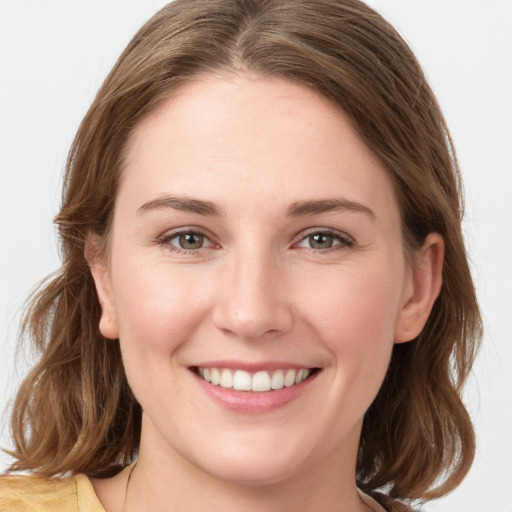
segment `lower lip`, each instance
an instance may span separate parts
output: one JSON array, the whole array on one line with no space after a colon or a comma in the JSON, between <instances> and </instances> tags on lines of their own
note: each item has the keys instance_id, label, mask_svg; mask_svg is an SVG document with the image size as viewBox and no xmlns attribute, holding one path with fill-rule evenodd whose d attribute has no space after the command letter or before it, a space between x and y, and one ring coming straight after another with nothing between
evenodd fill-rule
<instances>
[{"instance_id":1,"label":"lower lip","mask_svg":"<svg viewBox=\"0 0 512 512\"><path fill-rule=\"evenodd\" d=\"M231 388L224 388L207 382L193 372L192 373L201 389L211 398L219 404L233 411L246 414L261 414L273 411L284 406L304 393L316 379L320 372L318 371L300 383L290 387L285 387L281 389L264 392L239 391Z\"/></svg>"}]
</instances>

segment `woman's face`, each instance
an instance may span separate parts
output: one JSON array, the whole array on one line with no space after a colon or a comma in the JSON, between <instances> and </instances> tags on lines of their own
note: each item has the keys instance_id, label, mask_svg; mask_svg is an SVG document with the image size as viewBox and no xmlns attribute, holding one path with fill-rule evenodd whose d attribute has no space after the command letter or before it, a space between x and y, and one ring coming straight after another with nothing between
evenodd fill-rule
<instances>
[{"instance_id":1,"label":"woman's face","mask_svg":"<svg viewBox=\"0 0 512 512\"><path fill-rule=\"evenodd\" d=\"M405 266L400 215L391 180L340 110L307 88L284 80L241 75L228 77L204 76L178 90L133 131L115 208L108 263L92 263L103 312L100 328L105 337L119 338L128 380L144 411L140 458L149 452L225 480L249 483L279 482L319 467L353 473L362 421L385 376L394 342L406 341L417 335L424 321L415 310L420 279Z\"/></svg>"}]
</instances>

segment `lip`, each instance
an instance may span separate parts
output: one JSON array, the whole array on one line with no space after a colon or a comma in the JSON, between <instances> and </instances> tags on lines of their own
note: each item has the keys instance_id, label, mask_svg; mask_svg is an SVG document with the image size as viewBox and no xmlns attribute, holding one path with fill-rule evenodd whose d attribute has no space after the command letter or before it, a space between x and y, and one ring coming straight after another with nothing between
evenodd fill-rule
<instances>
[{"instance_id":1,"label":"lip","mask_svg":"<svg viewBox=\"0 0 512 512\"><path fill-rule=\"evenodd\" d=\"M245 414L265 414L283 407L298 398L309 389L321 372L315 372L302 382L293 386L267 392L240 391L211 384L202 379L194 370L195 367L189 367L190 373L201 390L210 399L221 406L235 412ZM287 363L272 363L268 364L219 361L197 364L197 366L237 369L254 372L263 370L292 369L302 368L306 366Z\"/></svg>"}]
</instances>

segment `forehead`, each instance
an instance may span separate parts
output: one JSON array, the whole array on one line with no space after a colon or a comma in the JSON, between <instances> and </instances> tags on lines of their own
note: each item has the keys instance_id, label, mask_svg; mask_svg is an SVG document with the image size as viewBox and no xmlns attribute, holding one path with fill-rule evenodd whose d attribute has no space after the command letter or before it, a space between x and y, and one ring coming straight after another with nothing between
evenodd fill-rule
<instances>
[{"instance_id":1,"label":"forehead","mask_svg":"<svg viewBox=\"0 0 512 512\"><path fill-rule=\"evenodd\" d=\"M329 194L336 185L336 193L348 192L353 200L377 202L383 199L396 203L389 177L376 157L360 138L348 118L338 107L322 96L306 87L284 79L247 75L214 76L204 75L178 89L136 127L129 142L121 189L130 189L148 197L164 193L206 195L212 201L222 201L228 188L233 196L249 191L260 199L278 197L290 201Z\"/></svg>"}]
</instances>

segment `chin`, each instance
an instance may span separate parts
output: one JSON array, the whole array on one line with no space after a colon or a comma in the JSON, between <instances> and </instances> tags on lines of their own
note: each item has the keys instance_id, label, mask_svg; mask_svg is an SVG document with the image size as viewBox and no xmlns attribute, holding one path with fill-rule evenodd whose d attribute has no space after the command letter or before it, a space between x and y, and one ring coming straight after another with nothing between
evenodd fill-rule
<instances>
[{"instance_id":1,"label":"chin","mask_svg":"<svg viewBox=\"0 0 512 512\"><path fill-rule=\"evenodd\" d=\"M287 464L276 464L272 457L270 460L261 461L259 464L252 464L245 461L226 461L220 464L216 464L215 467L204 468L209 474L217 479L225 482L248 487L255 487L266 486L281 483L292 478L297 474L297 465L291 463Z\"/></svg>"},{"instance_id":2,"label":"chin","mask_svg":"<svg viewBox=\"0 0 512 512\"><path fill-rule=\"evenodd\" d=\"M304 449L299 450L292 447L286 448L286 444L282 442L278 448L274 445L267 447L255 441L253 443L245 445L234 443L214 449L209 449L208 454L204 454L195 464L199 469L222 481L252 487L276 484L290 479L297 475L306 464Z\"/></svg>"}]
</instances>

